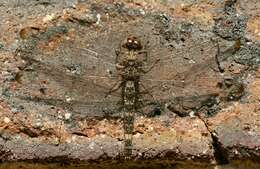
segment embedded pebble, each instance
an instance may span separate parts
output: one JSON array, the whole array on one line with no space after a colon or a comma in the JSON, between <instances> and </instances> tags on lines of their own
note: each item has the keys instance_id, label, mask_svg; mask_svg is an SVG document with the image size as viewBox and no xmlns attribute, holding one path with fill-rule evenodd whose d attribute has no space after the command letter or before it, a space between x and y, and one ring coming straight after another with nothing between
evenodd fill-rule
<instances>
[{"instance_id":1,"label":"embedded pebble","mask_svg":"<svg viewBox=\"0 0 260 169\"><path fill-rule=\"evenodd\" d=\"M71 118L71 113L67 113L64 115L65 119L66 120L70 120Z\"/></svg>"},{"instance_id":2,"label":"embedded pebble","mask_svg":"<svg viewBox=\"0 0 260 169\"><path fill-rule=\"evenodd\" d=\"M4 120L4 121L7 125L11 120L7 117L5 117Z\"/></svg>"}]
</instances>

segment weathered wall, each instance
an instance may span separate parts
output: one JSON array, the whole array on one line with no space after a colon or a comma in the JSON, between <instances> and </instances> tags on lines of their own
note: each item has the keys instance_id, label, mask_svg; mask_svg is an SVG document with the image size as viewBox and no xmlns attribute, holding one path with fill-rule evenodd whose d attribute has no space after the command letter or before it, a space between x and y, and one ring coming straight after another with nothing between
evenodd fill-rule
<instances>
[{"instance_id":1,"label":"weathered wall","mask_svg":"<svg viewBox=\"0 0 260 169\"><path fill-rule=\"evenodd\" d=\"M181 168L189 167L190 163L209 164L230 164L230 169L240 163L235 160L251 160L259 163L260 153L260 72L259 68L260 60L259 42L260 38L260 4L257 0L253 1L238 0L238 2L224 5L224 1L144 1L132 0L118 3L114 1L13 1L0 2L1 23L0 42L0 80L1 84L0 111L0 161L56 161L60 162L71 161L77 162L106 161L100 166L109 167L109 161L122 161L123 137L122 122L117 113L118 92L100 104L93 100L102 100L104 95L116 80L112 78L98 79L94 77L114 77L116 73L113 64L115 59L114 50L128 35L135 34L145 44L149 41L148 50L150 55L148 65L158 58L162 61L151 72L144 76L143 82L151 91L158 103L147 108L143 112L151 112L146 116L137 115L135 123L133 159L148 160L144 165L160 165L167 159L169 164ZM210 38L220 43L220 54L216 61L217 46ZM175 161L182 161L188 164L176 164ZM252 162L246 164L254 168Z\"/></svg>"}]
</instances>

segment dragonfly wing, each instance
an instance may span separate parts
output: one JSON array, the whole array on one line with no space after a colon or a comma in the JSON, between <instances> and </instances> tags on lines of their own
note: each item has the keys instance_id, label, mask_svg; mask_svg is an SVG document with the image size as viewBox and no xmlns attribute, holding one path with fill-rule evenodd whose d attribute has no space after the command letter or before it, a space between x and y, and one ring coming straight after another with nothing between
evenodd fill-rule
<instances>
[{"instance_id":1,"label":"dragonfly wing","mask_svg":"<svg viewBox=\"0 0 260 169\"><path fill-rule=\"evenodd\" d=\"M94 117L94 118L111 117L120 117L120 108L121 106L118 101L105 100L93 101L78 101L76 100L68 101L61 99L54 98L54 97L50 98L41 96L23 95L16 95L11 97L12 98L12 102L16 102L20 104L21 107L27 111L28 111L28 109L31 111L38 111L39 109L43 111L47 114L51 114L54 116L58 117L59 113L59 112L68 113L72 113L72 118L75 118L83 120L87 118ZM54 115L53 113L54 110Z\"/></svg>"},{"instance_id":2,"label":"dragonfly wing","mask_svg":"<svg viewBox=\"0 0 260 169\"><path fill-rule=\"evenodd\" d=\"M174 45L173 47L167 48L160 46L155 40L152 44L149 57L150 61L146 63L148 66L153 64L156 60L160 60L156 66L148 73L142 76L141 82L144 84L145 88L151 89L150 92L153 96L153 100L157 100L158 104L156 105L165 105L170 108L169 110L179 114L197 109L212 99L216 101L221 90L217 85L223 81L223 76L218 67L220 62L226 59L227 55L231 55L229 51L235 51L231 48L237 47L237 42L227 45L227 49L219 54L217 43L211 39L218 40L220 44L225 44L225 42L217 37L213 33L205 34L199 32L200 35L206 35L198 37L196 32L201 30L194 30L194 32L185 38L184 41ZM218 55L219 60L215 60Z\"/></svg>"},{"instance_id":3,"label":"dragonfly wing","mask_svg":"<svg viewBox=\"0 0 260 169\"><path fill-rule=\"evenodd\" d=\"M73 48L74 43L70 40L66 40L67 36L60 32L52 36L60 38L61 33L64 37L56 44L57 46L51 50L45 46L52 44L53 40L50 38L44 39L42 34L48 34L48 31L35 37L31 37L22 44L16 53L17 59L24 60L20 66L21 71L17 75L16 81L8 88L10 99L15 104L23 106L24 109L30 112L32 108L36 111L42 107L42 111L47 111L56 107L60 107L78 114L82 116L102 116L108 112L112 113L121 106L117 104L120 100L120 91L113 93L106 98L107 94L113 85L118 82L117 74L115 72L115 64L109 63L109 60L98 58L93 58L93 55L84 53L76 48Z\"/></svg>"},{"instance_id":4,"label":"dragonfly wing","mask_svg":"<svg viewBox=\"0 0 260 169\"><path fill-rule=\"evenodd\" d=\"M118 82L118 76L115 64L116 57L115 51L126 37L134 35L140 38L144 48L148 53L146 60L143 60L144 64L144 69L148 70L153 65L156 60L160 60L150 72L141 76L141 83L148 89L153 88L152 93L155 100L165 100L181 96L214 93L216 90L216 84L220 76L211 68L215 63L215 56L211 54L217 50L209 39L215 36L211 33L197 33L203 36L196 36L196 31L202 31L196 28L188 34L176 29L180 35L184 35L185 39L181 39L174 44L166 45L160 34L156 34L153 17L150 20L146 18L147 22L134 22L120 26L117 25L108 31L91 27L79 27L72 23L62 23L64 26L55 26L29 38L24 43L17 51L17 55L27 62L22 70L21 83L17 85L15 92L27 96L39 97L45 99L51 99L62 100L65 102L70 102L74 101L78 103L83 102L111 102L120 101L120 89L116 93L112 93L110 97L104 98L111 87ZM79 112L84 112L84 104L81 106L73 106L79 108ZM85 113L92 113L89 109ZM145 44L149 42L149 45Z\"/></svg>"}]
</instances>

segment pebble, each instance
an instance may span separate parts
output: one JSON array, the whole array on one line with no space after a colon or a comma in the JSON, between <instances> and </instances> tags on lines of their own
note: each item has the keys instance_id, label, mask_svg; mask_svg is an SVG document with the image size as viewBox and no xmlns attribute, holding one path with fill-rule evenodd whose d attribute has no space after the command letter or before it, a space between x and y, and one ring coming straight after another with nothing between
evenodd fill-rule
<instances>
[{"instance_id":1,"label":"pebble","mask_svg":"<svg viewBox=\"0 0 260 169\"><path fill-rule=\"evenodd\" d=\"M207 150L205 150L201 153L206 154L207 154Z\"/></svg>"},{"instance_id":2,"label":"pebble","mask_svg":"<svg viewBox=\"0 0 260 169\"><path fill-rule=\"evenodd\" d=\"M142 9L140 9L140 13L141 15L145 15L146 14L144 10Z\"/></svg>"},{"instance_id":3,"label":"pebble","mask_svg":"<svg viewBox=\"0 0 260 169\"><path fill-rule=\"evenodd\" d=\"M72 98L68 96L64 96L66 97L66 101L68 102L72 101Z\"/></svg>"},{"instance_id":4,"label":"pebble","mask_svg":"<svg viewBox=\"0 0 260 169\"><path fill-rule=\"evenodd\" d=\"M52 15L47 15L43 18L43 22L46 23L53 20L55 18L55 14L50 14Z\"/></svg>"},{"instance_id":5,"label":"pebble","mask_svg":"<svg viewBox=\"0 0 260 169\"><path fill-rule=\"evenodd\" d=\"M4 120L4 121L7 125L11 120L7 117L5 117Z\"/></svg>"},{"instance_id":6,"label":"pebble","mask_svg":"<svg viewBox=\"0 0 260 169\"><path fill-rule=\"evenodd\" d=\"M190 117L194 118L195 116L195 112L193 111L192 110L189 114Z\"/></svg>"},{"instance_id":7,"label":"pebble","mask_svg":"<svg viewBox=\"0 0 260 169\"><path fill-rule=\"evenodd\" d=\"M92 141L89 145L89 148L93 150L96 144L94 144L96 143Z\"/></svg>"},{"instance_id":8,"label":"pebble","mask_svg":"<svg viewBox=\"0 0 260 169\"><path fill-rule=\"evenodd\" d=\"M97 14L96 18L97 16L97 19L96 24L100 24L101 19L101 15L99 14Z\"/></svg>"},{"instance_id":9,"label":"pebble","mask_svg":"<svg viewBox=\"0 0 260 169\"><path fill-rule=\"evenodd\" d=\"M53 138L53 144L55 145L59 145L60 143L60 142L59 138L55 138L54 140Z\"/></svg>"},{"instance_id":10,"label":"pebble","mask_svg":"<svg viewBox=\"0 0 260 169\"><path fill-rule=\"evenodd\" d=\"M194 60L190 59L189 62L191 64L196 63Z\"/></svg>"},{"instance_id":11,"label":"pebble","mask_svg":"<svg viewBox=\"0 0 260 169\"><path fill-rule=\"evenodd\" d=\"M72 142L76 142L77 138L76 134L75 136L74 134L71 139Z\"/></svg>"},{"instance_id":12,"label":"pebble","mask_svg":"<svg viewBox=\"0 0 260 169\"><path fill-rule=\"evenodd\" d=\"M239 154L238 150L234 150L234 152L237 156Z\"/></svg>"},{"instance_id":13,"label":"pebble","mask_svg":"<svg viewBox=\"0 0 260 169\"><path fill-rule=\"evenodd\" d=\"M133 136L137 138L138 138L142 135L139 133L138 133Z\"/></svg>"},{"instance_id":14,"label":"pebble","mask_svg":"<svg viewBox=\"0 0 260 169\"><path fill-rule=\"evenodd\" d=\"M40 128L38 127L42 127L42 123L41 122L37 122L35 125L35 127Z\"/></svg>"},{"instance_id":15,"label":"pebble","mask_svg":"<svg viewBox=\"0 0 260 169\"><path fill-rule=\"evenodd\" d=\"M64 115L65 119L66 120L70 120L71 118L71 113L67 113Z\"/></svg>"},{"instance_id":16,"label":"pebble","mask_svg":"<svg viewBox=\"0 0 260 169\"><path fill-rule=\"evenodd\" d=\"M62 119L62 116L60 115L58 115L58 119Z\"/></svg>"}]
</instances>

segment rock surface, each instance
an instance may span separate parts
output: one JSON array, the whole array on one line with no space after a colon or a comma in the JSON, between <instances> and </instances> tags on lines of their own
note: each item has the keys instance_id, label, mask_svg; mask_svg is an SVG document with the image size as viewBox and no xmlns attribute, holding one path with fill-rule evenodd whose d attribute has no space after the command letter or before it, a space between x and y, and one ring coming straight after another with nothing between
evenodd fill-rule
<instances>
[{"instance_id":1,"label":"rock surface","mask_svg":"<svg viewBox=\"0 0 260 169\"><path fill-rule=\"evenodd\" d=\"M164 168L168 167L185 168L215 168L225 164L225 168L259 168L260 150L260 44L259 1L234 0L222 1L180 1L176 0L162 1L142 1L136 0L120 2L109 1L49 1L14 1L0 2L1 23L0 42L0 114L0 162L27 161L70 163L79 163L106 168L124 167L129 168L136 167ZM137 115L133 135L133 154L130 161L124 161L123 153L123 123L119 114L111 115L116 109L118 97L111 96L109 101L96 106L93 100L102 98L107 89L98 88L99 83L108 88L112 81L87 79L87 72L96 76L114 76L114 69L111 65L115 61L114 50L128 34L134 34L140 37L145 45L149 41L150 63L159 58L164 61L156 68L146 75L147 79L157 80L158 84L152 81L145 84L151 91L158 103L145 109L146 115ZM220 45L220 55L216 57L217 49L215 41ZM30 164L14 164L14 166L24 166L37 167ZM8 168L6 164L1 164L0 168ZM92 101L94 106L85 106ZM39 166L43 168L52 166Z\"/></svg>"}]
</instances>

